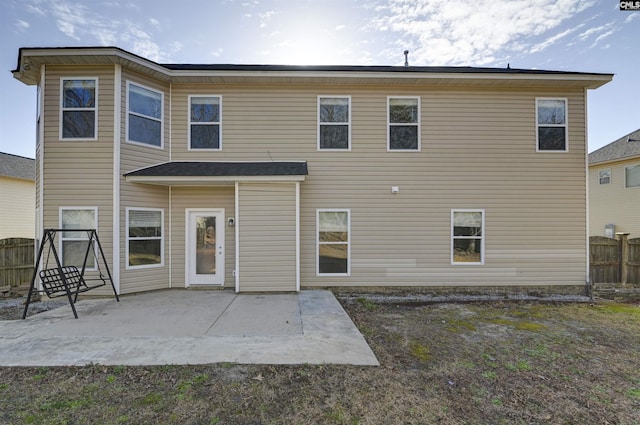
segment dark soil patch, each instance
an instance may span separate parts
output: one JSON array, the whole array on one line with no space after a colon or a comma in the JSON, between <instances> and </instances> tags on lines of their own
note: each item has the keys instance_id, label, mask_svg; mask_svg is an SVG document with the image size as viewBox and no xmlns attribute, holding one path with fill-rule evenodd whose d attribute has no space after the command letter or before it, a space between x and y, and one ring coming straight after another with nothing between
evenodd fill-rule
<instances>
[{"instance_id":1,"label":"dark soil patch","mask_svg":"<svg viewBox=\"0 0 640 425\"><path fill-rule=\"evenodd\" d=\"M353 299L343 305L367 339L382 365L378 367L335 366L331 365L273 366L218 364L199 366L124 367L0 368L0 421L4 424L431 424L640 424L640 307L636 304L542 304L530 302L400 305Z\"/></svg>"}]
</instances>

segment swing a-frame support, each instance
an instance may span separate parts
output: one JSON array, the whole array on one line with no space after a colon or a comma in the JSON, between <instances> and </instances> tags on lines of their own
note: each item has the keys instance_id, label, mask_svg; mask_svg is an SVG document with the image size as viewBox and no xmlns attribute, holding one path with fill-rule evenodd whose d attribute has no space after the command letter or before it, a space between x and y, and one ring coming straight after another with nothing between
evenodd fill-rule
<instances>
[{"instance_id":1,"label":"swing a-frame support","mask_svg":"<svg viewBox=\"0 0 640 425\"><path fill-rule=\"evenodd\" d=\"M105 286L108 279L116 299L119 303L119 298L101 245L95 229L45 229L39 248L33 275L22 318L26 318L30 302L37 293L44 293L50 298L67 296L75 318L77 319L78 315L75 306L79 294L100 287ZM57 232L87 233L87 245L81 269L76 266L63 266L56 248L55 240ZM85 279L86 264L91 252L94 257L94 263L100 276L96 279ZM45 248L48 246L47 259L43 269L39 271ZM55 267L47 268L50 254L55 258ZM100 261L105 268L106 276L104 275L100 266ZM88 285L86 281L99 281L94 285ZM39 289L37 282L39 276L42 289Z\"/></svg>"}]
</instances>

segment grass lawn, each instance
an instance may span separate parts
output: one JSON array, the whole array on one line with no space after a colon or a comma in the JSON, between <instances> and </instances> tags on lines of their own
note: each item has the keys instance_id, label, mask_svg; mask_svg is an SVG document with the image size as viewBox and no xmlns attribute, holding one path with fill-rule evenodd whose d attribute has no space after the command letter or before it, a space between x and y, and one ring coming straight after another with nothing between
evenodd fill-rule
<instances>
[{"instance_id":1,"label":"grass lawn","mask_svg":"<svg viewBox=\"0 0 640 425\"><path fill-rule=\"evenodd\" d=\"M638 302L621 304L603 302L592 304L488 303L414 305L395 305L359 299L343 305L370 344L382 365L378 367L335 366L331 365L273 366L218 364L199 366L124 367L0 368L0 424L437 424L640 424L640 307Z\"/></svg>"}]
</instances>

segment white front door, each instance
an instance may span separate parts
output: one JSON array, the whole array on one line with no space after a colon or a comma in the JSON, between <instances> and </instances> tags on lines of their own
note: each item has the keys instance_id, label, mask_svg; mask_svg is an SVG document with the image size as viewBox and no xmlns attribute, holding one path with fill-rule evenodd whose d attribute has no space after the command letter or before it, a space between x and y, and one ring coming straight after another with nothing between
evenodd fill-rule
<instances>
[{"instance_id":1,"label":"white front door","mask_svg":"<svg viewBox=\"0 0 640 425\"><path fill-rule=\"evenodd\" d=\"M186 248L185 252L186 258L186 286L195 285L224 285L224 259L225 245L224 240L225 232L224 209L186 209Z\"/></svg>"}]
</instances>

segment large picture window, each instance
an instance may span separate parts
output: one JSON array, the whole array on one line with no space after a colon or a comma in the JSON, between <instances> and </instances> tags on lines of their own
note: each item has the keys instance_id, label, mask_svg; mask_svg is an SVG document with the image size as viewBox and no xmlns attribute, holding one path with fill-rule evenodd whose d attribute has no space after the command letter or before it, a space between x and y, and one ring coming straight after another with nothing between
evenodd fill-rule
<instances>
[{"instance_id":1,"label":"large picture window","mask_svg":"<svg viewBox=\"0 0 640 425\"><path fill-rule=\"evenodd\" d=\"M97 207L61 207L59 219L60 221L60 228L66 230L61 232L60 239L60 260L64 266L71 266L82 267L87 250L89 238L87 232L75 231L71 231L74 229L97 229ZM86 264L86 270L91 270L95 269L95 257L94 252L89 252Z\"/></svg>"},{"instance_id":2,"label":"large picture window","mask_svg":"<svg viewBox=\"0 0 640 425\"><path fill-rule=\"evenodd\" d=\"M567 111L567 99L536 99L536 127L537 151L557 151L564 152L568 150Z\"/></svg>"},{"instance_id":3,"label":"large picture window","mask_svg":"<svg viewBox=\"0 0 640 425\"><path fill-rule=\"evenodd\" d=\"M317 275L339 275L348 276L350 273L350 210L317 210Z\"/></svg>"},{"instance_id":4,"label":"large picture window","mask_svg":"<svg viewBox=\"0 0 640 425\"><path fill-rule=\"evenodd\" d=\"M484 264L484 210L452 210L451 217L451 225L452 243L451 260L452 264Z\"/></svg>"},{"instance_id":5,"label":"large picture window","mask_svg":"<svg viewBox=\"0 0 640 425\"><path fill-rule=\"evenodd\" d=\"M159 209L127 208L127 268L141 268L159 266L163 266L163 210Z\"/></svg>"},{"instance_id":6,"label":"large picture window","mask_svg":"<svg viewBox=\"0 0 640 425\"><path fill-rule=\"evenodd\" d=\"M418 97L388 97L388 150L393 151L415 151L420 150L420 101Z\"/></svg>"},{"instance_id":7,"label":"large picture window","mask_svg":"<svg viewBox=\"0 0 640 425\"><path fill-rule=\"evenodd\" d=\"M189 96L190 113L189 120L189 145L190 149L216 150L221 150L221 96Z\"/></svg>"},{"instance_id":8,"label":"large picture window","mask_svg":"<svg viewBox=\"0 0 640 425\"><path fill-rule=\"evenodd\" d=\"M61 81L61 102L60 135L60 139L91 140L95 140L97 136L97 78L79 78L69 79L63 78Z\"/></svg>"},{"instance_id":9,"label":"large picture window","mask_svg":"<svg viewBox=\"0 0 640 425\"><path fill-rule=\"evenodd\" d=\"M627 188L636 187L640 187L640 164L631 166L625 168L625 187Z\"/></svg>"},{"instance_id":10,"label":"large picture window","mask_svg":"<svg viewBox=\"0 0 640 425\"><path fill-rule=\"evenodd\" d=\"M128 128L127 139L130 142L139 143L162 148L163 128L163 93L137 85L132 83L127 83L128 101L128 105L127 124Z\"/></svg>"},{"instance_id":11,"label":"large picture window","mask_svg":"<svg viewBox=\"0 0 640 425\"><path fill-rule=\"evenodd\" d=\"M318 97L318 149L323 150L350 150L350 98L337 96L325 97Z\"/></svg>"}]
</instances>

